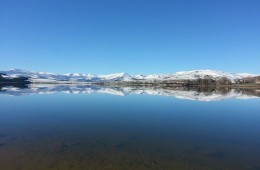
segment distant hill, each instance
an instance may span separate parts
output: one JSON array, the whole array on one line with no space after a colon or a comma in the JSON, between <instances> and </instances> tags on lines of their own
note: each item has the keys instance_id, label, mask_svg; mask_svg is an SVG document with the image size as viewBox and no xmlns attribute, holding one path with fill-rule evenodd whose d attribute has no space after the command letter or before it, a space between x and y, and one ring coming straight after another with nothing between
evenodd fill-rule
<instances>
[{"instance_id":1,"label":"distant hill","mask_svg":"<svg viewBox=\"0 0 260 170\"><path fill-rule=\"evenodd\" d=\"M27 85L31 83L29 79L30 78L24 77L11 77L6 74L0 73L0 90L3 88L1 87L10 86L22 88L25 88L29 86Z\"/></svg>"}]
</instances>

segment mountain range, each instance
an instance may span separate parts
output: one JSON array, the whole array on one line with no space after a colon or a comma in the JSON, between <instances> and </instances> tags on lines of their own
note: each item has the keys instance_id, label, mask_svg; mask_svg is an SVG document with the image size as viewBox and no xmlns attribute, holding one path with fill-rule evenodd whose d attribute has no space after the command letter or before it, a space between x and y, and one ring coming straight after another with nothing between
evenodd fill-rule
<instances>
[{"instance_id":1,"label":"mountain range","mask_svg":"<svg viewBox=\"0 0 260 170\"><path fill-rule=\"evenodd\" d=\"M232 82L245 78L255 77L260 76L256 74L242 73L230 73L221 71L213 70L203 70L183 71L174 73L166 74L162 74L140 75L132 75L125 73L117 73L106 75L84 74L76 73L60 74L56 74L45 72L35 72L17 69L12 69L7 71L0 71L3 77L7 78L28 77L31 82L36 83L80 83L115 82L128 82L139 81L143 82L164 81L189 80L205 79L205 78L214 80L218 80L222 78L226 78Z\"/></svg>"}]
</instances>

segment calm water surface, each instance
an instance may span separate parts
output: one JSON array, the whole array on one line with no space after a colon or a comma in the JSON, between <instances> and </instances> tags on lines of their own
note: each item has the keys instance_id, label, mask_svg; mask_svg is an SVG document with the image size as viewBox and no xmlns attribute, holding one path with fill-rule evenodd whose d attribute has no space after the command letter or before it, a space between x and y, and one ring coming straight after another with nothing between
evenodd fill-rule
<instances>
[{"instance_id":1,"label":"calm water surface","mask_svg":"<svg viewBox=\"0 0 260 170\"><path fill-rule=\"evenodd\" d=\"M104 170L109 169L121 170L134 169L134 170L151 169L168 170L166 169L187 170L195 169L202 170L223 170L227 169L242 170L260 170L260 99L241 100L237 99L231 99L209 102L176 99L168 96L138 95L117 96L106 94L73 94L55 93L53 94L14 96L0 94L0 169L7 170L17 169L22 170L29 170L56 169L60 170L73 169L100 169Z\"/></svg>"}]
</instances>

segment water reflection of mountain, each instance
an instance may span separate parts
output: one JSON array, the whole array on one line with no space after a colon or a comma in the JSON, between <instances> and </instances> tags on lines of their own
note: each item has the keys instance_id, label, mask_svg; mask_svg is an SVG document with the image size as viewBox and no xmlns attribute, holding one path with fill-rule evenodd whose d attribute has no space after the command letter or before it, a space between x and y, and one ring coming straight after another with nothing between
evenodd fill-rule
<instances>
[{"instance_id":1,"label":"water reflection of mountain","mask_svg":"<svg viewBox=\"0 0 260 170\"><path fill-rule=\"evenodd\" d=\"M9 89L10 87L18 89L24 89L24 88L28 89L29 87L29 85L28 84L20 83L0 83L0 92L5 91L5 89Z\"/></svg>"},{"instance_id":2,"label":"water reflection of mountain","mask_svg":"<svg viewBox=\"0 0 260 170\"><path fill-rule=\"evenodd\" d=\"M247 99L256 98L260 97L260 89L255 89L249 88L245 89L239 88L234 89L228 88L199 87L169 87L165 88L159 87L132 87L110 86L102 86L94 85L96 86L80 85L42 85L32 84L27 87L27 85L23 86L16 85L8 86L0 86L1 94L5 94L15 96L35 94L47 94L60 92L70 94L87 94L96 93L109 94L123 96L131 94L161 95L164 96L172 96L176 98L203 101L214 101L234 98L237 99Z\"/></svg>"}]
</instances>

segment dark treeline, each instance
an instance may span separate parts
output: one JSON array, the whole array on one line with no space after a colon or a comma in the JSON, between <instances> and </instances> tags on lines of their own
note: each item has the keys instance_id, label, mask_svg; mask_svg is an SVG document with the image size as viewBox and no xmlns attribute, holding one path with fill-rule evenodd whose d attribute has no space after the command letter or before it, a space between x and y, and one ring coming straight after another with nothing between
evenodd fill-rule
<instances>
[{"instance_id":1,"label":"dark treeline","mask_svg":"<svg viewBox=\"0 0 260 170\"><path fill-rule=\"evenodd\" d=\"M260 76L256 76L258 77L249 77L241 79L240 79L235 83L240 84L255 84L253 83L258 84L260 84Z\"/></svg>"},{"instance_id":2,"label":"dark treeline","mask_svg":"<svg viewBox=\"0 0 260 170\"><path fill-rule=\"evenodd\" d=\"M217 79L216 80L206 76L202 79L203 78L199 78L195 80L175 80L163 81L160 83L165 84L178 84L186 86L215 86L236 85L240 85L259 84L260 86L260 76L256 77L251 77L240 79L234 80L234 82L233 82L229 79L225 77L224 77Z\"/></svg>"},{"instance_id":3,"label":"dark treeline","mask_svg":"<svg viewBox=\"0 0 260 170\"><path fill-rule=\"evenodd\" d=\"M232 82L231 80L225 77L214 79L213 78L209 76L205 76L204 78L200 78L192 80L193 79L187 80L180 80L182 79L176 80L157 80L149 81L139 80L127 82L126 81L110 82L105 82L102 84L111 84L136 86L153 86L170 87L174 87L183 86L187 87L194 86L215 86L213 87L220 86L226 86L253 85L260 86L260 76L256 77L251 77L240 79L238 79Z\"/></svg>"}]
</instances>

